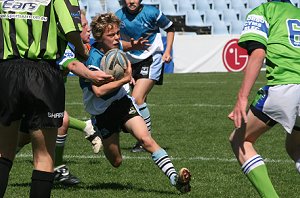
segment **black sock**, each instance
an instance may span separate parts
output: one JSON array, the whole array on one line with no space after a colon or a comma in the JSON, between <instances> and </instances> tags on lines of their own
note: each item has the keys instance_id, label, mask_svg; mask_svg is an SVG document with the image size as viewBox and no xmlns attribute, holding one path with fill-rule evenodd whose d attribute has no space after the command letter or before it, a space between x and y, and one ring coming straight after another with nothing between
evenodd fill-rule
<instances>
[{"instance_id":1,"label":"black sock","mask_svg":"<svg viewBox=\"0 0 300 198\"><path fill-rule=\"evenodd\" d=\"M4 196L8 182L9 174L10 171L12 166L12 161L11 161L8 159L1 157L0 158L0 179L1 177L0 182L0 198L4 197Z\"/></svg>"},{"instance_id":2,"label":"black sock","mask_svg":"<svg viewBox=\"0 0 300 198\"><path fill-rule=\"evenodd\" d=\"M35 170L33 170L32 175L32 180L30 192L30 198L50 198L54 179L54 173L41 171Z\"/></svg>"}]
</instances>

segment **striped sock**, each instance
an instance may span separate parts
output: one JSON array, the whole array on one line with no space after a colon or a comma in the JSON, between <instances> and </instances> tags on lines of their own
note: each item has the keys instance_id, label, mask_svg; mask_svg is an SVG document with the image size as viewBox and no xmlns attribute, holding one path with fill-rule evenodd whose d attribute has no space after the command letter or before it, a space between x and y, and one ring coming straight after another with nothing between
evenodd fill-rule
<instances>
[{"instance_id":1,"label":"striped sock","mask_svg":"<svg viewBox=\"0 0 300 198\"><path fill-rule=\"evenodd\" d=\"M152 158L155 163L164 173L169 179L172 185L175 185L176 183L177 172L176 171L173 164L172 163L168 155L164 149L160 148L160 149L152 153Z\"/></svg>"},{"instance_id":2,"label":"striped sock","mask_svg":"<svg viewBox=\"0 0 300 198\"><path fill-rule=\"evenodd\" d=\"M267 169L265 164L263 161L262 157L260 155L256 155L246 161L242 166L242 170L247 177L253 185L262 198L275 198L279 197L276 192L274 188L268 175Z\"/></svg>"},{"instance_id":3,"label":"striped sock","mask_svg":"<svg viewBox=\"0 0 300 198\"><path fill-rule=\"evenodd\" d=\"M63 163L63 156L65 143L67 136L67 134L63 135L57 135L56 143L55 154L55 166L62 165Z\"/></svg>"},{"instance_id":4,"label":"striped sock","mask_svg":"<svg viewBox=\"0 0 300 198\"><path fill-rule=\"evenodd\" d=\"M148 129L149 133L151 133L151 119L149 110L146 103L141 104L143 105L138 105L139 110L141 114L141 115L145 121L146 124Z\"/></svg>"}]
</instances>

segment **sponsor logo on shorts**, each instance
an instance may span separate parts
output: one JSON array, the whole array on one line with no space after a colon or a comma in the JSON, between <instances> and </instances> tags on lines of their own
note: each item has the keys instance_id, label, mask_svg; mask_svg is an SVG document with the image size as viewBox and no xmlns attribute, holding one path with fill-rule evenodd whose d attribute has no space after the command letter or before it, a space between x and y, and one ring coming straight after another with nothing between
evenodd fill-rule
<instances>
[{"instance_id":1,"label":"sponsor logo on shorts","mask_svg":"<svg viewBox=\"0 0 300 198\"><path fill-rule=\"evenodd\" d=\"M147 75L149 72L149 67L142 67L141 70L140 74L143 75Z\"/></svg>"},{"instance_id":2,"label":"sponsor logo on shorts","mask_svg":"<svg viewBox=\"0 0 300 198\"><path fill-rule=\"evenodd\" d=\"M48 117L51 118L63 118L64 116L64 112L55 113L49 112L48 113Z\"/></svg>"},{"instance_id":3,"label":"sponsor logo on shorts","mask_svg":"<svg viewBox=\"0 0 300 198\"><path fill-rule=\"evenodd\" d=\"M133 107L131 107L128 113L128 114L132 115L136 113L137 112L135 108Z\"/></svg>"}]
</instances>

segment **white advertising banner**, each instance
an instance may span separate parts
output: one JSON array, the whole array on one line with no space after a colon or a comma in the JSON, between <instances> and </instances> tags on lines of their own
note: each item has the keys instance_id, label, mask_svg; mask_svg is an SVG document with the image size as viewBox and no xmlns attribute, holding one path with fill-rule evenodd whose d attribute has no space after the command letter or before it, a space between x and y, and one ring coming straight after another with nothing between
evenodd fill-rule
<instances>
[{"instance_id":1,"label":"white advertising banner","mask_svg":"<svg viewBox=\"0 0 300 198\"><path fill-rule=\"evenodd\" d=\"M173 49L174 73L186 73L209 72L235 72L243 70L246 65L248 60L248 56L246 50L239 47L237 43L238 41L239 35L176 35L175 37Z\"/></svg>"}]
</instances>

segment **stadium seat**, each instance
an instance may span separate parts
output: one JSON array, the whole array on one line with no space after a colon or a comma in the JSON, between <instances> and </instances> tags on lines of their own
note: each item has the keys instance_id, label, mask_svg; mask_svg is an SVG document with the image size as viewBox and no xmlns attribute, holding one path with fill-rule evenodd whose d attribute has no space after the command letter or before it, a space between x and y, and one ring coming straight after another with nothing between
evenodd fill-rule
<instances>
[{"instance_id":1,"label":"stadium seat","mask_svg":"<svg viewBox=\"0 0 300 198\"><path fill-rule=\"evenodd\" d=\"M224 0L213 0L214 8L216 10L221 11L231 8L231 7L230 3Z\"/></svg>"},{"instance_id":2,"label":"stadium seat","mask_svg":"<svg viewBox=\"0 0 300 198\"><path fill-rule=\"evenodd\" d=\"M246 9L244 9L244 10L240 12L240 19L241 21L245 21L246 19L247 14L253 9L248 8Z\"/></svg>"},{"instance_id":3,"label":"stadium seat","mask_svg":"<svg viewBox=\"0 0 300 198\"><path fill-rule=\"evenodd\" d=\"M209 1L207 0L195 0L195 9L199 11L204 11L209 10L214 8L213 3L209 3Z\"/></svg>"},{"instance_id":4,"label":"stadium seat","mask_svg":"<svg viewBox=\"0 0 300 198\"><path fill-rule=\"evenodd\" d=\"M232 22L231 25L231 34L241 34L242 31L244 26L244 22L242 21L234 21L236 22Z\"/></svg>"},{"instance_id":5,"label":"stadium seat","mask_svg":"<svg viewBox=\"0 0 300 198\"><path fill-rule=\"evenodd\" d=\"M262 3L264 3L262 1L258 0L250 0L249 3L249 8L252 9L258 6Z\"/></svg>"},{"instance_id":6,"label":"stadium seat","mask_svg":"<svg viewBox=\"0 0 300 198\"><path fill-rule=\"evenodd\" d=\"M121 8L121 6L119 2L119 0L106 0L106 10L107 12L111 12L115 13L117 10Z\"/></svg>"},{"instance_id":7,"label":"stadium seat","mask_svg":"<svg viewBox=\"0 0 300 198\"><path fill-rule=\"evenodd\" d=\"M299 7L299 1L297 0L290 0L293 4L294 5L297 7Z\"/></svg>"},{"instance_id":8,"label":"stadium seat","mask_svg":"<svg viewBox=\"0 0 300 198\"><path fill-rule=\"evenodd\" d=\"M185 19L185 25L188 26L193 26L198 27L205 26L200 14L197 10L189 10L191 11L187 12Z\"/></svg>"},{"instance_id":9,"label":"stadium seat","mask_svg":"<svg viewBox=\"0 0 300 198\"><path fill-rule=\"evenodd\" d=\"M227 9L223 10L223 18L224 16L223 20L228 23L233 23L239 20L240 12L233 9Z\"/></svg>"},{"instance_id":10,"label":"stadium seat","mask_svg":"<svg viewBox=\"0 0 300 198\"><path fill-rule=\"evenodd\" d=\"M231 0L231 8L239 11L243 10L248 7L248 2L246 2L243 0Z\"/></svg>"},{"instance_id":11,"label":"stadium seat","mask_svg":"<svg viewBox=\"0 0 300 198\"><path fill-rule=\"evenodd\" d=\"M106 12L103 7L99 0L98 1L92 0L87 0L87 16L88 16L90 17L86 19L90 22L91 18L92 18L97 15L100 14L104 13Z\"/></svg>"},{"instance_id":12,"label":"stadium seat","mask_svg":"<svg viewBox=\"0 0 300 198\"><path fill-rule=\"evenodd\" d=\"M178 0L177 3L178 3L177 6L177 13L180 14L184 15L189 11L193 10L192 3L191 4L190 0Z\"/></svg>"},{"instance_id":13,"label":"stadium seat","mask_svg":"<svg viewBox=\"0 0 300 198\"><path fill-rule=\"evenodd\" d=\"M216 10L207 10L203 13L205 13L204 18L204 23L208 23L211 24L215 21L219 21L223 20L223 14L220 12Z\"/></svg>"},{"instance_id":14,"label":"stadium seat","mask_svg":"<svg viewBox=\"0 0 300 198\"><path fill-rule=\"evenodd\" d=\"M174 16L179 15L176 11L174 4L172 0L162 0L161 2L160 0L161 11L166 15Z\"/></svg>"},{"instance_id":15,"label":"stadium seat","mask_svg":"<svg viewBox=\"0 0 300 198\"><path fill-rule=\"evenodd\" d=\"M87 10L88 2L88 0L81 0L79 1L80 9L82 9Z\"/></svg>"},{"instance_id":16,"label":"stadium seat","mask_svg":"<svg viewBox=\"0 0 300 198\"><path fill-rule=\"evenodd\" d=\"M212 26L212 35L228 35L230 31L230 30L228 32L228 27L225 23L224 21L213 21ZM229 28L230 29L230 25Z\"/></svg>"}]
</instances>

